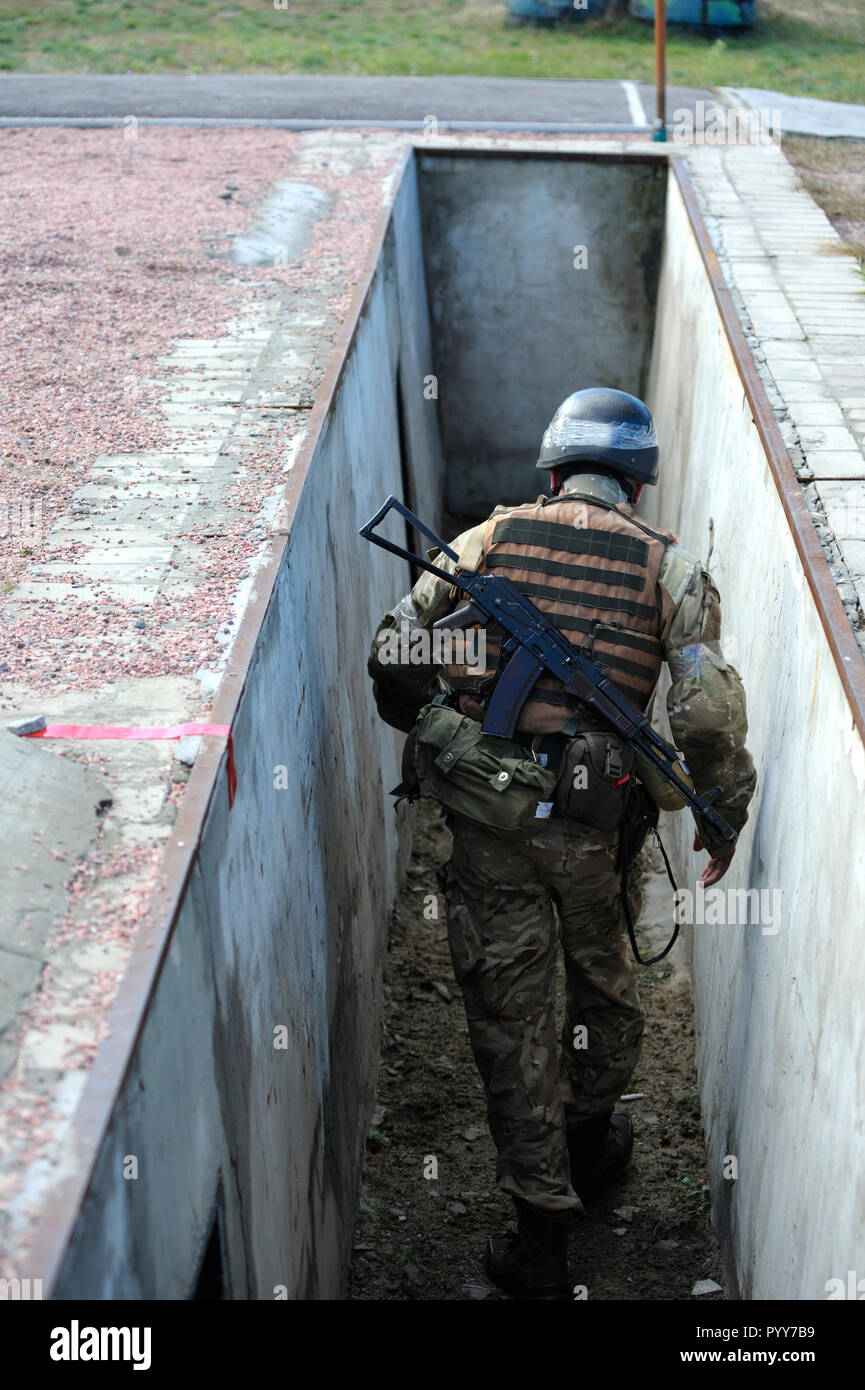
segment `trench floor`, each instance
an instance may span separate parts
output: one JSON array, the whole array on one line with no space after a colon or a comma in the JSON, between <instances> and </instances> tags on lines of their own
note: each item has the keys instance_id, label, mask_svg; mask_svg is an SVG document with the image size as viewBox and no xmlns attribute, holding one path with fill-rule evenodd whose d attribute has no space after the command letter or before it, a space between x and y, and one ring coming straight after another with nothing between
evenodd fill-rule
<instances>
[{"instance_id":1,"label":"trench floor","mask_svg":"<svg viewBox=\"0 0 865 1390\"><path fill-rule=\"evenodd\" d=\"M461 997L452 975L441 895L436 898L438 918L429 919L437 889L436 871L450 856L450 836L433 803L420 803L412 856L392 921L385 975L385 1009L377 1101L369 1136L346 1296L354 1300L464 1301L506 1299L488 1283L481 1262L488 1234L513 1223L513 1204L495 1187L494 1150L486 1125L483 1093L471 1053ZM585 1286L589 1300L690 1300L696 1282L710 1279L723 1286L719 1253L712 1233L705 1156L696 1085L692 999L682 943L658 966L636 969L647 1018L642 1057L628 1092L641 1098L621 1103L632 1112L635 1128L635 1155L626 1178L572 1224L569 1263L572 1284ZM670 902L650 861L643 882L645 903L640 934L644 955L666 938L660 902ZM723 1299L722 1290L694 1300Z\"/></svg>"}]
</instances>

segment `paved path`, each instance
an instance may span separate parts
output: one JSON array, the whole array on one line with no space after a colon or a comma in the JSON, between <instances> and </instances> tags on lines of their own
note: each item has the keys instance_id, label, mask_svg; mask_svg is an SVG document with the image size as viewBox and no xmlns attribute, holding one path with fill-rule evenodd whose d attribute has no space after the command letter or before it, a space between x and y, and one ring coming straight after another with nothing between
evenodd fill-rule
<instances>
[{"instance_id":1,"label":"paved path","mask_svg":"<svg viewBox=\"0 0 865 1390\"><path fill-rule=\"evenodd\" d=\"M159 76L6 74L0 77L0 123L52 120L67 123L115 122L134 114L138 119L190 123L217 121L283 123L304 127L382 123L423 127L426 117L435 116L441 129L461 126L530 129L548 125L559 128L639 130L652 127L655 90L649 85L629 82L508 79L504 78L245 75ZM680 107L693 110L698 100L713 103L712 93L697 89L672 87L668 92L668 121Z\"/></svg>"},{"instance_id":2,"label":"paved path","mask_svg":"<svg viewBox=\"0 0 865 1390\"><path fill-rule=\"evenodd\" d=\"M780 111L780 127L783 134L792 134L865 139L865 105L855 105L804 97L794 97L784 93L762 89L740 88L731 90L743 103L755 110Z\"/></svg>"}]
</instances>

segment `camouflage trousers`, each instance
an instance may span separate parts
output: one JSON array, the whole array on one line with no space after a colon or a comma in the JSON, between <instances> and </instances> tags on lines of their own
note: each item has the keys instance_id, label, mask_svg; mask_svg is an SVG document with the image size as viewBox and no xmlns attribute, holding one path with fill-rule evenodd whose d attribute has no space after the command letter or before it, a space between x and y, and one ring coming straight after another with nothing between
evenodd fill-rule
<instances>
[{"instance_id":1,"label":"camouflage trousers","mask_svg":"<svg viewBox=\"0 0 865 1390\"><path fill-rule=\"evenodd\" d=\"M577 1121L610 1109L626 1087L639 1057L644 1022L630 959L616 861L619 831L603 832L561 818L540 822L537 830L500 834L450 815L454 852L443 877L448 905L448 935L455 975L463 994L473 1053L486 1090L488 1121L498 1153L496 1178L501 1189L549 1211L580 1207L570 1181L565 1129ZM560 1046L556 1034L557 938L563 946L566 985L565 1020ZM631 887L628 898L635 921L639 911L639 892Z\"/></svg>"}]
</instances>

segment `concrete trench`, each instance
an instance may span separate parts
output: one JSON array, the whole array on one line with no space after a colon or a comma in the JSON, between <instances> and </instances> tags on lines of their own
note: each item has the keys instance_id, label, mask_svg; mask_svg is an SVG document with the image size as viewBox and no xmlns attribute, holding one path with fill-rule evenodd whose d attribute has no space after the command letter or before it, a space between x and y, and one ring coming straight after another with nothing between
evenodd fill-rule
<instances>
[{"instance_id":1,"label":"concrete trench","mask_svg":"<svg viewBox=\"0 0 865 1390\"><path fill-rule=\"evenodd\" d=\"M693 929L690 945L699 1039L699 1075L715 1217L732 1297L822 1298L825 1279L854 1267L865 1223L861 1152L865 1039L859 1006L865 968L858 944L865 879L861 803L865 782L861 661L707 235L687 171L647 146L621 155L429 147L409 153L381 223L379 244L317 403L284 499L284 527L249 605L213 718L231 724L241 778L229 811L224 752L208 746L196 763L169 857L162 926L132 959L120 1011L69 1174L40 1242L46 1286L58 1298L189 1298L215 1287L232 1299L325 1299L343 1296L364 1141L374 1097L387 918L409 847L409 822L394 817L387 791L398 781L399 736L376 720L365 669L368 639L381 612L410 586L407 567L361 541L356 530L392 491L438 528L445 510L478 517L493 503L536 496L535 446L555 404L578 384L600 381L649 398L664 448L662 482L646 511L706 562L708 555L725 604L725 648L745 680L759 789L729 880L730 887L782 893L779 931L748 925ZM694 885L689 820L667 818L678 881ZM138 1183L123 1182L124 1154L147 1152ZM275 785L275 768L287 767L290 791ZM730 1154L738 1159L735 1183L724 1176Z\"/></svg>"}]
</instances>

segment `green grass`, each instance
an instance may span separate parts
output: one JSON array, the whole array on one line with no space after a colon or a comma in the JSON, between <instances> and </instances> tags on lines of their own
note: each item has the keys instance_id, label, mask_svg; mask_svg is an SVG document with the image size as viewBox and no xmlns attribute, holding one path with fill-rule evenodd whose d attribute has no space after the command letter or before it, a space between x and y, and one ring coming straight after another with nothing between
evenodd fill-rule
<instances>
[{"instance_id":1,"label":"green grass","mask_svg":"<svg viewBox=\"0 0 865 1390\"><path fill-rule=\"evenodd\" d=\"M275 9L271 0L152 0L54 0L37 7L31 0L0 0L0 69L30 72L213 72L228 71L402 75L462 74L524 77L653 79L652 29L624 14L602 21L583 21L553 30L505 26L505 0L288 0L288 9ZM865 101L865 5L862 0L758 0L758 25L747 35L718 39L671 28L668 49L669 81L685 86L758 86L847 101Z\"/></svg>"}]
</instances>

